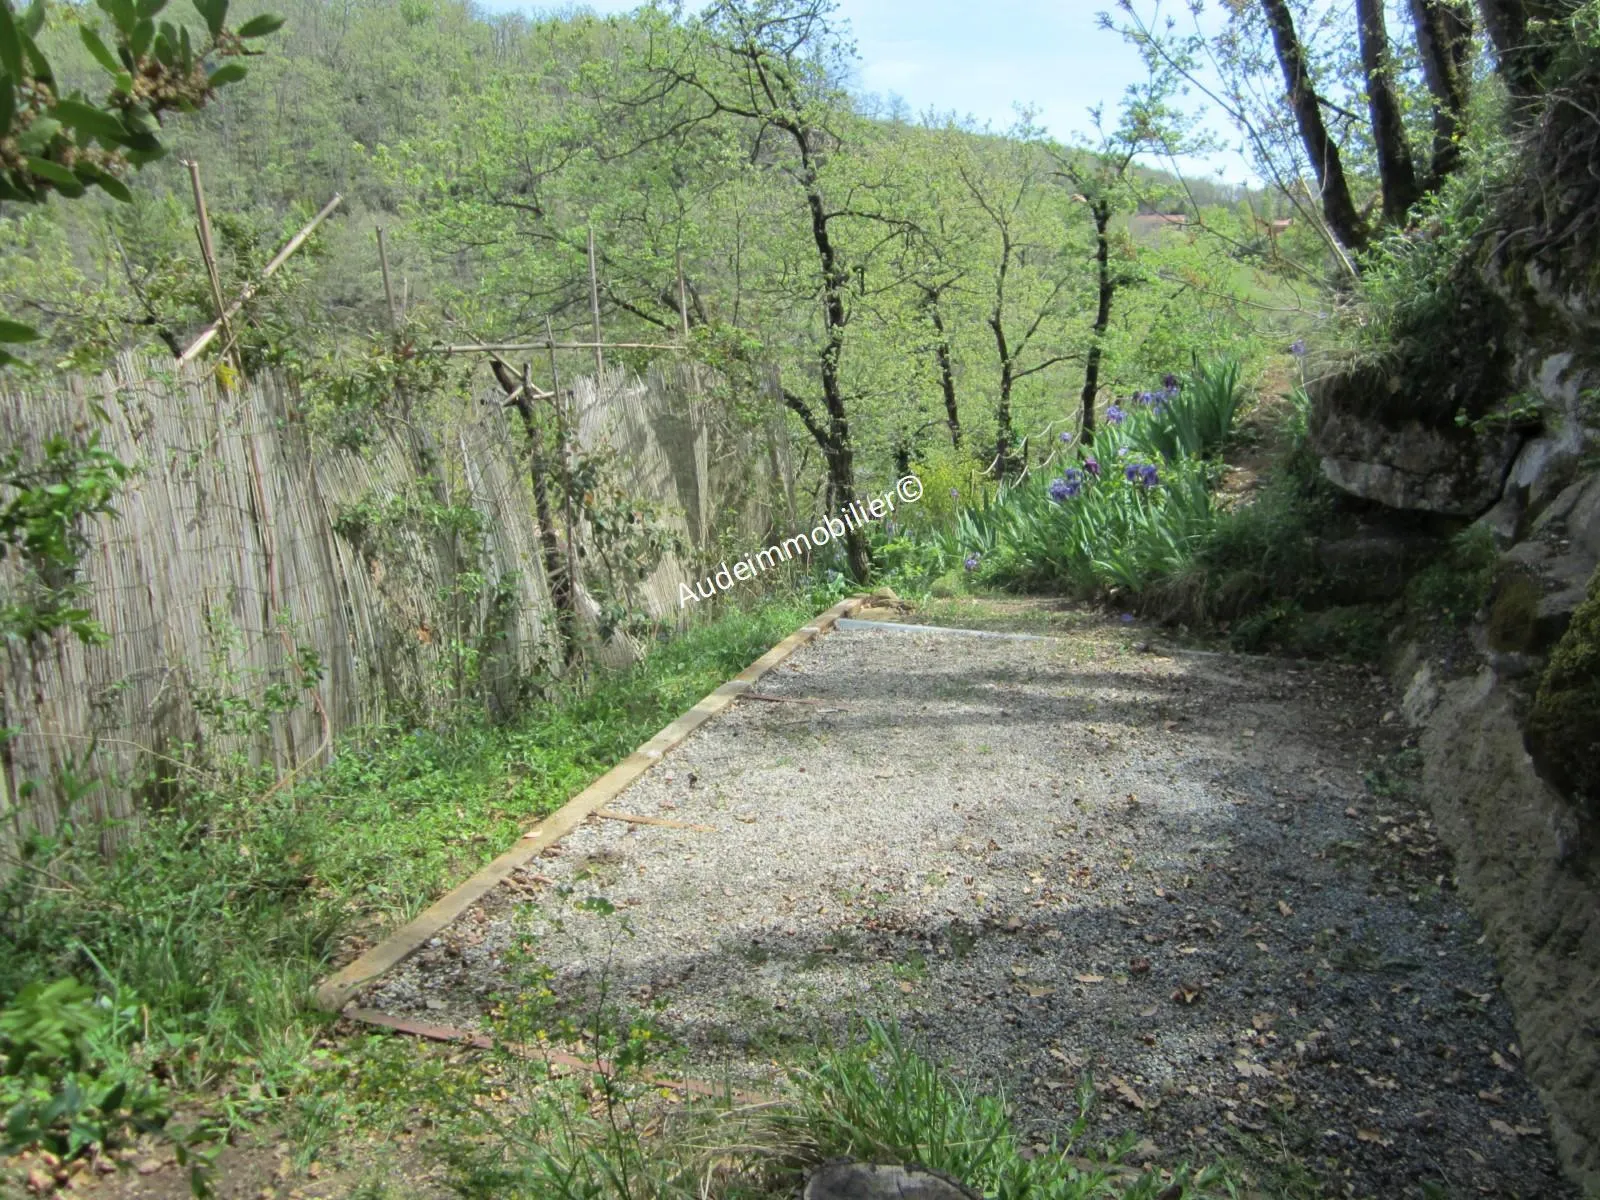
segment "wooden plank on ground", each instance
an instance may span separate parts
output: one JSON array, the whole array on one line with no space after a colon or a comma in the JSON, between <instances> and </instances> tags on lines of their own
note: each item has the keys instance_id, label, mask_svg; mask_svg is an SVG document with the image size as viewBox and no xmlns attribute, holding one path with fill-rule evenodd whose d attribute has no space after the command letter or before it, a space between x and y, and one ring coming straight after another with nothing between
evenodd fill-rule
<instances>
[{"instance_id":1,"label":"wooden plank on ground","mask_svg":"<svg viewBox=\"0 0 1600 1200\"><path fill-rule=\"evenodd\" d=\"M532 860L622 793L630 784L709 719L729 707L774 667L866 602L864 596L845 599L784 639L739 675L714 690L556 812L530 829L518 842L413 919L316 987L313 1001L327 1011L340 1011L353 997L413 953L516 870Z\"/></svg>"},{"instance_id":2,"label":"wooden plank on ground","mask_svg":"<svg viewBox=\"0 0 1600 1200\"><path fill-rule=\"evenodd\" d=\"M625 813L607 809L601 809L592 814L596 817L633 824L710 833L718 832L717 827L645 815Z\"/></svg>"}]
</instances>

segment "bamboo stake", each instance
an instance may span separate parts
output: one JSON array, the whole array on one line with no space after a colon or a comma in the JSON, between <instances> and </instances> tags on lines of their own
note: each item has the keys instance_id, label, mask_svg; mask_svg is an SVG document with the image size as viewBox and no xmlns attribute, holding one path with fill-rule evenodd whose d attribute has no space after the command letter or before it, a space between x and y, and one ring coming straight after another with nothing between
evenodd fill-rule
<instances>
[{"instance_id":1,"label":"bamboo stake","mask_svg":"<svg viewBox=\"0 0 1600 1200\"><path fill-rule=\"evenodd\" d=\"M384 228L380 226L375 228L383 285L390 316L391 328L397 331L401 323L392 284L387 253Z\"/></svg>"},{"instance_id":2,"label":"bamboo stake","mask_svg":"<svg viewBox=\"0 0 1600 1200\"><path fill-rule=\"evenodd\" d=\"M602 808L595 811L595 817L638 825L644 825L698 832L713 833L718 832L716 827L645 815L630 814Z\"/></svg>"},{"instance_id":3,"label":"bamboo stake","mask_svg":"<svg viewBox=\"0 0 1600 1200\"><path fill-rule=\"evenodd\" d=\"M603 370L603 335L600 316L595 247L592 225L588 229L587 249L592 319L593 325L596 383L597 389Z\"/></svg>"},{"instance_id":4,"label":"bamboo stake","mask_svg":"<svg viewBox=\"0 0 1600 1200\"><path fill-rule=\"evenodd\" d=\"M223 324L237 314L249 300L253 298L260 288L305 241L321 223L342 202L342 195L336 193L328 204L281 249L263 269L258 279L247 285L236 300L225 310L218 320L204 329L178 359L179 366L191 361L212 341Z\"/></svg>"},{"instance_id":5,"label":"bamboo stake","mask_svg":"<svg viewBox=\"0 0 1600 1200\"><path fill-rule=\"evenodd\" d=\"M588 341L555 342L546 340L528 342L446 345L431 348L435 353L458 354L489 352L498 353L514 353L542 350L623 349L641 349L682 351L686 348L680 344L670 344L627 342L609 342L599 343Z\"/></svg>"},{"instance_id":6,"label":"bamboo stake","mask_svg":"<svg viewBox=\"0 0 1600 1200\"><path fill-rule=\"evenodd\" d=\"M685 343L689 338L689 325L686 302L686 293L681 250L676 253L676 268L678 297L681 333Z\"/></svg>"},{"instance_id":7,"label":"bamboo stake","mask_svg":"<svg viewBox=\"0 0 1600 1200\"><path fill-rule=\"evenodd\" d=\"M185 164L190 175L197 217L197 229L202 255L206 269L218 318L230 344L234 341L228 318L226 303L222 291L208 211L203 192L198 160L187 160Z\"/></svg>"}]
</instances>

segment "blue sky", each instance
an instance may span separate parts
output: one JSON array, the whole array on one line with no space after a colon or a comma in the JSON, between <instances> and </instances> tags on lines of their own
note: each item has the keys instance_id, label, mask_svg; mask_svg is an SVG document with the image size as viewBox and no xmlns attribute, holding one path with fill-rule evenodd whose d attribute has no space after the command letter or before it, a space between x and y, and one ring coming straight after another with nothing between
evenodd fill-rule
<instances>
[{"instance_id":1,"label":"blue sky","mask_svg":"<svg viewBox=\"0 0 1600 1200\"><path fill-rule=\"evenodd\" d=\"M1003 128L1012 123L1018 103L1033 106L1049 135L1064 141L1091 128L1089 107L1103 103L1110 118L1126 85L1144 74L1137 54L1115 34L1099 28L1096 13L1114 7L1113 0L839 0L838 15L848 22L859 55L858 86L863 92L901 96L914 113L952 111ZM1230 181L1244 181L1249 175L1240 157L1226 153L1207 163L1185 163L1186 172L1211 174L1219 164ZM481 0L487 10L535 12L550 6L507 0ZM584 6L602 14L630 11L639 0L591 0ZM1219 128L1230 146L1237 137Z\"/></svg>"}]
</instances>

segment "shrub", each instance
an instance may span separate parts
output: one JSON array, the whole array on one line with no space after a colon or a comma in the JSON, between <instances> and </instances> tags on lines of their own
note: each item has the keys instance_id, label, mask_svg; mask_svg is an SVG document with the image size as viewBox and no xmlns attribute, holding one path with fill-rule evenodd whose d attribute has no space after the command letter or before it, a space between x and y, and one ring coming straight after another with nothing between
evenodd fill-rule
<instances>
[{"instance_id":1,"label":"shrub","mask_svg":"<svg viewBox=\"0 0 1600 1200\"><path fill-rule=\"evenodd\" d=\"M1414 615L1425 620L1443 619L1451 625L1462 626L1470 620L1486 600L1498 558L1491 533L1483 527L1474 524L1455 537L1440 557L1417 574L1406 589L1407 608Z\"/></svg>"},{"instance_id":2,"label":"shrub","mask_svg":"<svg viewBox=\"0 0 1600 1200\"><path fill-rule=\"evenodd\" d=\"M0 1158L39 1146L62 1159L72 1159L92 1149L117 1144L128 1130L149 1131L162 1127L170 1114L162 1091L143 1078L110 1069L101 1050L106 1039L116 1040L138 1020L138 1005L97 995L93 989L70 977L28 984L0 1012L0 1113L5 1119L0 1134Z\"/></svg>"}]
</instances>

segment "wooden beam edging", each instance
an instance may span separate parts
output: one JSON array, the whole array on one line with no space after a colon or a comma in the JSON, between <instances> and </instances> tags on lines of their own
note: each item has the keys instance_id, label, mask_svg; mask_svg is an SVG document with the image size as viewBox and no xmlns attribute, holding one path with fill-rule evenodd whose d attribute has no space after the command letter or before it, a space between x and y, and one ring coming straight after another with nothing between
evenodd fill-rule
<instances>
[{"instance_id":1,"label":"wooden beam edging","mask_svg":"<svg viewBox=\"0 0 1600 1200\"><path fill-rule=\"evenodd\" d=\"M617 797L642 774L714 716L733 705L756 682L806 644L867 603L866 596L846 598L787 637L734 678L718 687L560 808L527 831L517 843L432 904L427 909L318 985L312 996L317 1007L333 1013L342 1009L354 996L412 954L516 870L532 860Z\"/></svg>"},{"instance_id":2,"label":"wooden beam edging","mask_svg":"<svg viewBox=\"0 0 1600 1200\"><path fill-rule=\"evenodd\" d=\"M522 1058L543 1060L548 1064L574 1070L590 1071L610 1077L614 1074L612 1064L606 1059L588 1059L552 1049L499 1041L489 1036L450 1026L395 1016L378 1010L350 1006L341 1015L347 1019L417 1037L485 1050L504 1049ZM716 1086L700 1080L651 1075L642 1081L652 1087L673 1089L690 1096L732 1100L746 1106L767 1106L775 1103L770 1097Z\"/></svg>"}]
</instances>

